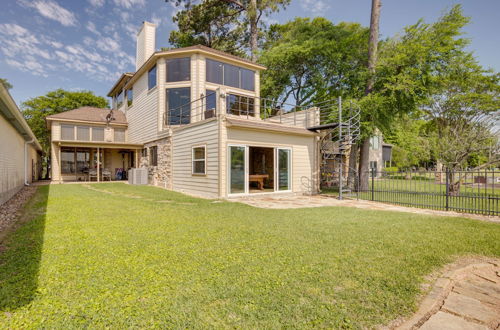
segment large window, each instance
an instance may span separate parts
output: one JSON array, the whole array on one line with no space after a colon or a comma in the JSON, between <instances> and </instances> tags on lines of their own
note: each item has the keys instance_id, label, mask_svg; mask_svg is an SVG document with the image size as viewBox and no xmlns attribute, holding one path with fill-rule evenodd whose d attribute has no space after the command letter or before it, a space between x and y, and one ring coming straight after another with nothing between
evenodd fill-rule
<instances>
[{"instance_id":1,"label":"large window","mask_svg":"<svg viewBox=\"0 0 500 330\"><path fill-rule=\"evenodd\" d=\"M215 117L216 113L217 101L217 94L215 90L208 90L207 88L206 92L205 103L205 119Z\"/></svg>"},{"instance_id":2,"label":"large window","mask_svg":"<svg viewBox=\"0 0 500 330\"><path fill-rule=\"evenodd\" d=\"M243 115L254 116L255 110L254 98L238 95L232 94L228 94L226 101L226 110L228 114L239 115Z\"/></svg>"},{"instance_id":3,"label":"large window","mask_svg":"<svg viewBox=\"0 0 500 330\"><path fill-rule=\"evenodd\" d=\"M75 140L75 135L74 126L72 125L61 125L61 140Z\"/></svg>"},{"instance_id":4,"label":"large window","mask_svg":"<svg viewBox=\"0 0 500 330\"><path fill-rule=\"evenodd\" d=\"M123 104L124 98L124 94L123 89L117 97L117 101L116 106L117 109L121 107Z\"/></svg>"},{"instance_id":5,"label":"large window","mask_svg":"<svg viewBox=\"0 0 500 330\"><path fill-rule=\"evenodd\" d=\"M206 62L206 81L208 82L254 91L255 89L255 75L254 71L242 68L229 64L207 59Z\"/></svg>"},{"instance_id":6,"label":"large window","mask_svg":"<svg viewBox=\"0 0 500 330\"><path fill-rule=\"evenodd\" d=\"M133 91L134 90L130 89L126 91L127 102L127 106L130 107L133 103Z\"/></svg>"},{"instance_id":7,"label":"large window","mask_svg":"<svg viewBox=\"0 0 500 330\"><path fill-rule=\"evenodd\" d=\"M190 122L191 103L190 102L190 88L175 88L171 89L167 89L166 92L166 124L170 125L189 124Z\"/></svg>"},{"instance_id":8,"label":"large window","mask_svg":"<svg viewBox=\"0 0 500 330\"><path fill-rule=\"evenodd\" d=\"M148 89L151 89L155 87L157 83L157 69L156 64L153 68L148 71Z\"/></svg>"},{"instance_id":9,"label":"large window","mask_svg":"<svg viewBox=\"0 0 500 330\"><path fill-rule=\"evenodd\" d=\"M102 127L93 127L92 130L92 141L104 141L104 128Z\"/></svg>"},{"instance_id":10,"label":"large window","mask_svg":"<svg viewBox=\"0 0 500 330\"><path fill-rule=\"evenodd\" d=\"M73 148L61 148L61 173L64 174L74 174L75 172L75 149Z\"/></svg>"},{"instance_id":11,"label":"large window","mask_svg":"<svg viewBox=\"0 0 500 330\"><path fill-rule=\"evenodd\" d=\"M149 152L150 157L149 162L150 160L150 166L157 166L158 162L157 147L158 146L153 146L148 149L150 149Z\"/></svg>"},{"instance_id":12,"label":"large window","mask_svg":"<svg viewBox=\"0 0 500 330\"><path fill-rule=\"evenodd\" d=\"M80 141L89 141L90 139L90 127L86 126L77 126L77 140Z\"/></svg>"},{"instance_id":13,"label":"large window","mask_svg":"<svg viewBox=\"0 0 500 330\"><path fill-rule=\"evenodd\" d=\"M218 84L223 84L223 64L220 62L208 59L206 61L206 81Z\"/></svg>"},{"instance_id":14,"label":"large window","mask_svg":"<svg viewBox=\"0 0 500 330\"><path fill-rule=\"evenodd\" d=\"M195 174L202 174L202 175L206 174L206 148L207 147L203 146L192 147L192 173Z\"/></svg>"},{"instance_id":15,"label":"large window","mask_svg":"<svg viewBox=\"0 0 500 330\"><path fill-rule=\"evenodd\" d=\"M115 128L114 131L114 142L125 142L125 129L119 129Z\"/></svg>"},{"instance_id":16,"label":"large window","mask_svg":"<svg viewBox=\"0 0 500 330\"><path fill-rule=\"evenodd\" d=\"M190 80L190 58L189 57L185 58L181 58L169 59L166 61L167 71L166 80L167 82L188 81Z\"/></svg>"},{"instance_id":17,"label":"large window","mask_svg":"<svg viewBox=\"0 0 500 330\"><path fill-rule=\"evenodd\" d=\"M88 149L77 149L76 152L76 169L77 173L88 173L88 171L90 167L90 150Z\"/></svg>"}]
</instances>

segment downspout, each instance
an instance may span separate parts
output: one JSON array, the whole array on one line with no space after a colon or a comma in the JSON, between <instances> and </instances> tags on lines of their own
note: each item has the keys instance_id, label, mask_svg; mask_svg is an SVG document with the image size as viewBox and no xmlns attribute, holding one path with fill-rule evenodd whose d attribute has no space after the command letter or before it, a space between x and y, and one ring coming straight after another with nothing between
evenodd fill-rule
<instances>
[{"instance_id":1,"label":"downspout","mask_svg":"<svg viewBox=\"0 0 500 330\"><path fill-rule=\"evenodd\" d=\"M34 143L35 140L33 139L29 141L27 141L25 142L24 147L24 182L25 186L29 186L27 175L28 164L27 163L28 159L27 150L28 144L30 144Z\"/></svg>"}]
</instances>

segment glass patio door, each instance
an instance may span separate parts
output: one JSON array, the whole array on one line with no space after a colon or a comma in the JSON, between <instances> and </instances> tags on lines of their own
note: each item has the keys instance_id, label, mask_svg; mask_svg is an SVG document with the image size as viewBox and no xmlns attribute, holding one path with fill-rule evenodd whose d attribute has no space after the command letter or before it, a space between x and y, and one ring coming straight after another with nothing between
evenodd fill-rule
<instances>
[{"instance_id":1,"label":"glass patio door","mask_svg":"<svg viewBox=\"0 0 500 330\"><path fill-rule=\"evenodd\" d=\"M291 190L291 149L279 148L277 150L277 179L278 183L277 187L279 191L287 191Z\"/></svg>"},{"instance_id":2,"label":"glass patio door","mask_svg":"<svg viewBox=\"0 0 500 330\"><path fill-rule=\"evenodd\" d=\"M248 159L246 146L232 145L234 146L229 146L229 194L243 194L247 193L247 167L247 159Z\"/></svg>"}]
</instances>

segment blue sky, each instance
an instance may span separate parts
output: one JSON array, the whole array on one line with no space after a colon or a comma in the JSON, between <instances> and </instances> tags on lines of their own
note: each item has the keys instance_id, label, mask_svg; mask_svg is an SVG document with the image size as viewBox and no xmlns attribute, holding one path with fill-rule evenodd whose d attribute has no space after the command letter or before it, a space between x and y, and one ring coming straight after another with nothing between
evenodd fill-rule
<instances>
[{"instance_id":1,"label":"blue sky","mask_svg":"<svg viewBox=\"0 0 500 330\"><path fill-rule=\"evenodd\" d=\"M58 88L73 90L89 89L104 97L112 85L122 72L133 71L135 58L135 33L144 20L158 24L156 48L168 46L169 32L176 27L172 22L172 17L178 9L162 0L3 0L0 15L0 77L8 79L15 87L10 92L18 103ZM499 26L500 0L382 0L380 31L382 38L391 36L401 31L403 27L415 23L420 17L429 22L436 20L444 11L457 3L461 3L466 15L471 16L472 21L465 31L472 42L470 48L476 55L482 65L500 71L500 39ZM335 22L351 20L368 26L369 22L371 0L293 0L289 8L264 19L269 23L286 21L298 16L304 17L323 16Z\"/></svg>"}]
</instances>

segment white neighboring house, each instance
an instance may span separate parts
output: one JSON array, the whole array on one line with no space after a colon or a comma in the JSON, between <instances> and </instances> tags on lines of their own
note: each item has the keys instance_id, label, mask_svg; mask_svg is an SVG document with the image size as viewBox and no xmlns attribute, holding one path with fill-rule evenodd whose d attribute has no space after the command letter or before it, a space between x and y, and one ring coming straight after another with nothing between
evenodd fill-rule
<instances>
[{"instance_id":1,"label":"white neighboring house","mask_svg":"<svg viewBox=\"0 0 500 330\"><path fill-rule=\"evenodd\" d=\"M28 185L34 181L38 180L40 175L40 165L42 149L39 143L7 89L0 82L0 205L7 201L25 185Z\"/></svg>"},{"instance_id":2,"label":"white neighboring house","mask_svg":"<svg viewBox=\"0 0 500 330\"><path fill-rule=\"evenodd\" d=\"M88 170L101 173L94 179L103 180L102 171L111 172L114 180L117 170L138 167L147 168L150 184L185 193L213 198L224 198L243 195L290 192L311 195L319 190L319 165L318 134L307 129L315 122L315 113L307 110L293 117L281 114L278 119L260 119L260 73L265 67L247 60L203 46L196 46L155 52L155 24L145 22L138 33L137 42L136 71L123 74L107 94L113 99L113 120L105 121L106 109L94 110L93 120L86 120L85 109L79 109L47 118L52 134L52 177L54 181L88 180ZM120 123L124 132L119 143L113 135ZM94 141L92 131L97 128L99 141ZM101 137L101 130L110 131Z\"/></svg>"}]
</instances>

